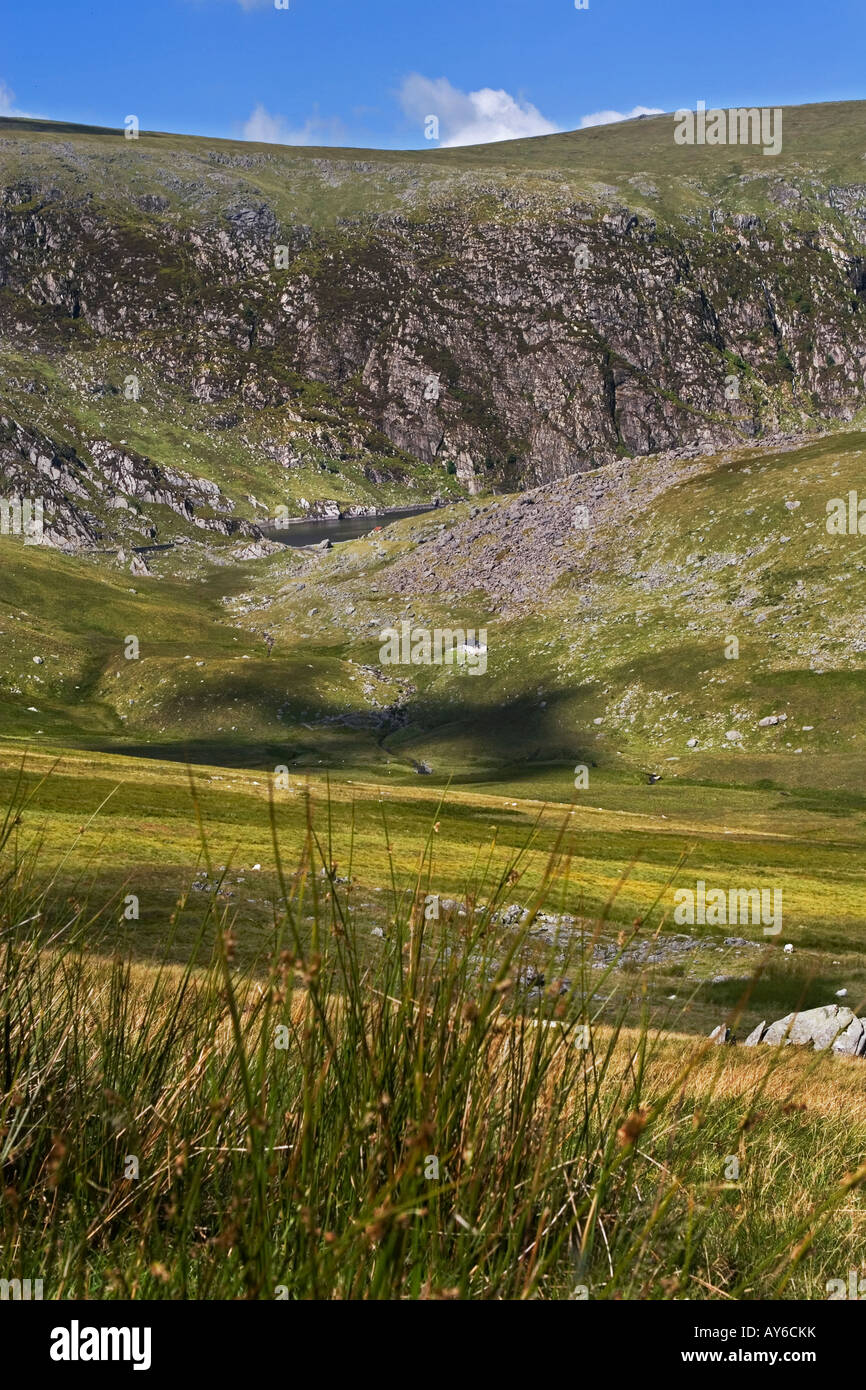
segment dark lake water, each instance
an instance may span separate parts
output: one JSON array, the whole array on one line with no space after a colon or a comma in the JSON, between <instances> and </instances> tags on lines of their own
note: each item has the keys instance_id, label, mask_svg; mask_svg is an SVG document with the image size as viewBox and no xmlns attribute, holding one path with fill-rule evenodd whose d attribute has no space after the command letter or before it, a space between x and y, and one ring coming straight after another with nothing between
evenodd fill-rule
<instances>
[{"instance_id":1,"label":"dark lake water","mask_svg":"<svg viewBox=\"0 0 866 1390\"><path fill-rule=\"evenodd\" d=\"M414 507L377 516L367 516L330 520L303 522L280 529L267 529L266 534L268 538L292 547L312 546L328 538L333 544L358 538L378 528L384 528L396 521L425 512L433 512L438 509L427 507Z\"/></svg>"}]
</instances>

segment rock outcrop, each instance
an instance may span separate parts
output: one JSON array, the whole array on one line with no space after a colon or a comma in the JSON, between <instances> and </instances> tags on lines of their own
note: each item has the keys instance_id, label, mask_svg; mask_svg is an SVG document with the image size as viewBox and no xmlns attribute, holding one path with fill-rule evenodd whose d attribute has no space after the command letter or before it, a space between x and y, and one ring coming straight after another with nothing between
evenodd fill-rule
<instances>
[{"instance_id":1,"label":"rock outcrop","mask_svg":"<svg viewBox=\"0 0 866 1390\"><path fill-rule=\"evenodd\" d=\"M104 440L91 440L87 446L89 461L69 445L57 442L40 430L28 428L9 416L0 415L0 476L3 496L23 500L39 496L43 511L41 534L34 542L71 552L92 549L112 540L125 539L132 546L154 540L159 532L159 509L165 508L194 527L224 535L262 536L260 529L231 515L234 504L210 481L171 467L163 467L129 449L117 448Z\"/></svg>"},{"instance_id":2,"label":"rock outcrop","mask_svg":"<svg viewBox=\"0 0 866 1390\"><path fill-rule=\"evenodd\" d=\"M224 155L239 183L215 185L213 150L184 154L186 168L202 163L202 185L184 185L162 170L163 192L135 195L111 189L115 146L87 146L78 182L68 184L71 143L54 152L40 144L39 174L21 178L27 159L0 152L0 336L16 357L41 352L61 368L66 350L117 362L116 381L86 388L117 393L132 365L148 384L150 409L158 409L160 385L199 405L225 403L212 428L235 430L239 419L266 412L258 440L244 439L281 477L308 458L289 428L300 381L331 393L315 424L316 442L339 466L341 429L371 453L370 477L413 478L380 456L399 451L451 475L468 494L486 485L536 486L631 455L711 451L822 421L850 420L862 403L866 365L866 274L862 252L866 185L830 186L820 170L791 166L783 183L762 166L754 175L761 214L734 211L744 181L731 175L729 193L691 181L692 212L647 208L651 186L638 180L576 196L551 167L523 179L451 171L437 196L412 202L413 175L384 163L314 170L324 180L368 177L364 213L309 227L303 200L295 207L256 187L255 162ZM100 441L80 439L75 451L90 454L114 496L196 512L195 525L222 529L218 489ZM76 487L80 470L58 445L36 452ZM83 543L95 525L84 507L65 529ZM145 143L122 154L150 175ZM405 181L402 211L383 187L390 181Z\"/></svg>"},{"instance_id":3,"label":"rock outcrop","mask_svg":"<svg viewBox=\"0 0 866 1390\"><path fill-rule=\"evenodd\" d=\"M801 1012L792 1012L770 1025L763 1021L745 1039L744 1046L755 1046L762 1042L773 1045L788 1044L810 1046L816 1051L831 1049L836 1053L860 1057L866 1056L866 1020L859 1018L847 1007L835 1004L818 1007Z\"/></svg>"}]
</instances>

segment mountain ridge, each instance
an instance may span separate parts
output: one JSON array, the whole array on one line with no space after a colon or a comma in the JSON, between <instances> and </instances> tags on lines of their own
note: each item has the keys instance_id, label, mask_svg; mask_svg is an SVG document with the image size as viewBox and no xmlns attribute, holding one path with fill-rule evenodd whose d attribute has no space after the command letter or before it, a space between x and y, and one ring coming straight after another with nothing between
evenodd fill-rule
<instances>
[{"instance_id":1,"label":"mountain ridge","mask_svg":"<svg viewBox=\"0 0 866 1390\"><path fill-rule=\"evenodd\" d=\"M73 544L129 542L130 512L149 538L200 537L201 528L246 534L277 509L300 517L317 501L367 508L539 485L622 457L734 447L741 442L852 423L862 408L866 355L866 170L852 135L866 127L866 103L787 108L783 153L768 160L759 146L678 147L669 115L499 145L455 150L350 152L182 137L75 132L8 118L0 127L0 411L7 420L0 465L26 491L74 455L88 496L79 516L52 515L49 531ZM105 475L98 461L110 454L145 462ZM141 508L142 476L155 468L158 485ZM221 517L202 508L203 491L220 500ZM35 452L15 444L21 434L42 440Z\"/></svg>"}]
</instances>

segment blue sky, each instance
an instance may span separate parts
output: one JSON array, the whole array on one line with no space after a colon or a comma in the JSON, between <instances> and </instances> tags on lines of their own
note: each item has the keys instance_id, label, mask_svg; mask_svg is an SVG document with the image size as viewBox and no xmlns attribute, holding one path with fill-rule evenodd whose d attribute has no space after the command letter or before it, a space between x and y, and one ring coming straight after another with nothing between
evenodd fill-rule
<instances>
[{"instance_id":1,"label":"blue sky","mask_svg":"<svg viewBox=\"0 0 866 1390\"><path fill-rule=\"evenodd\" d=\"M288 9L275 9L274 0L24 0L8 0L0 37L0 114L23 113L116 127L134 113L144 128L298 143L364 145L391 148L426 148L425 117L439 117L439 144L455 144L572 128L619 113L695 106L774 105L865 97L862 48L864 0L714 0L590 0L588 9L576 10L574 0L288 0Z\"/></svg>"}]
</instances>

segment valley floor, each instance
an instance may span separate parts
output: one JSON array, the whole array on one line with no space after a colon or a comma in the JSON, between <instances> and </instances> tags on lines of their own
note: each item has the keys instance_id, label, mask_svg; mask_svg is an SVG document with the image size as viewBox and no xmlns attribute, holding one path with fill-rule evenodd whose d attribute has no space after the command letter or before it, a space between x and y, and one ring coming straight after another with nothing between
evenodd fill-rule
<instances>
[{"instance_id":1,"label":"valley floor","mask_svg":"<svg viewBox=\"0 0 866 1390\"><path fill-rule=\"evenodd\" d=\"M795 1047L714 1047L708 1033L726 1023L741 1043L756 1024L836 1001L866 1013L865 703L861 541L825 531L825 493L855 486L865 440L851 434L764 457L753 451L694 462L660 482L644 462L618 466L521 497L487 499L408 519L327 552L284 551L252 562L215 549L162 553L137 577L102 558L60 555L4 539L0 586L0 839L0 997L8 1084L0 1115L0 1152L12 1201L0 1201L10 1275L50 1269L53 1297L277 1297L821 1298L863 1258L863 1061ZM486 671L387 664L381 631L403 624L485 630ZM780 906L774 918L683 918L683 907L716 891ZM588 534L568 520L580 506L596 509Z\"/></svg>"}]
</instances>

